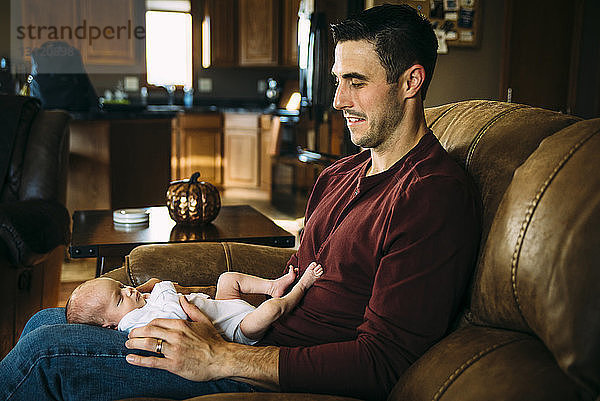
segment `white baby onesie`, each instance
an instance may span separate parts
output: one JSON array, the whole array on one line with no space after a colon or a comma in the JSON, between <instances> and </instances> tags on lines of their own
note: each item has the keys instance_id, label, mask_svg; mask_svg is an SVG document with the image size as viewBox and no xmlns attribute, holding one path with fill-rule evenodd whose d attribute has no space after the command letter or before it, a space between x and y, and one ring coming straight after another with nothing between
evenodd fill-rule
<instances>
[{"instance_id":1,"label":"white baby onesie","mask_svg":"<svg viewBox=\"0 0 600 401\"><path fill-rule=\"evenodd\" d=\"M228 340L250 345L256 344L258 340L251 340L244 335L239 327L240 323L246 315L255 309L252 305L240 299L226 300L212 300L207 294L199 293L186 295L187 300L197 306L212 322L222 336ZM135 309L124 316L118 324L118 330L128 332L137 327L145 326L154 319L161 318L182 319L187 320L187 316L179 303L179 295L170 281L162 281L155 285L145 305L141 308Z\"/></svg>"}]
</instances>

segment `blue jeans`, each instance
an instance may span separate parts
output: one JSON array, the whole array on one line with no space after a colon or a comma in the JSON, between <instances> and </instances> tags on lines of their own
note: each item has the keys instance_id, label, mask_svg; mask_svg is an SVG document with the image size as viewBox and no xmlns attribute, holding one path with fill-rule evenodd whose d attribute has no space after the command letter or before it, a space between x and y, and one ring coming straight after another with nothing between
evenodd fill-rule
<instances>
[{"instance_id":1,"label":"blue jeans","mask_svg":"<svg viewBox=\"0 0 600 401\"><path fill-rule=\"evenodd\" d=\"M44 399L73 400L112 400L139 396L173 398L187 398L199 395L227 392L244 392L265 391L247 384L226 379L207 382L193 382L163 370L139 367L128 364L125 359L126 354L133 352L124 346L127 337L126 333L88 325L66 324L64 308L53 308L40 311L28 321L18 342L8 355L0 363L0 400L40 400ZM136 351L136 353L150 355L144 351Z\"/></svg>"}]
</instances>

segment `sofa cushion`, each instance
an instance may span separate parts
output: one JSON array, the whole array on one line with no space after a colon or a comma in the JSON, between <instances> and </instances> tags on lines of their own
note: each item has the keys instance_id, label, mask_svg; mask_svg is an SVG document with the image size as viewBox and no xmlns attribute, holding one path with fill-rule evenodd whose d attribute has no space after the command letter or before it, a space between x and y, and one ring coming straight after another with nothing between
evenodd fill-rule
<instances>
[{"instance_id":1,"label":"sofa cushion","mask_svg":"<svg viewBox=\"0 0 600 401\"><path fill-rule=\"evenodd\" d=\"M495 400L530 401L558 401L580 399L577 387L555 363L552 355L536 337L526 334L513 331L471 326L459 329L434 346L402 375L390 394L388 401L415 400L463 401Z\"/></svg>"},{"instance_id":2,"label":"sofa cushion","mask_svg":"<svg viewBox=\"0 0 600 401\"><path fill-rule=\"evenodd\" d=\"M563 370L593 394L600 392L600 274L600 191L600 119L583 121L570 126L543 141L538 148L522 166L518 168L497 212L475 275L470 314L471 321L476 323L535 333L550 350Z\"/></svg>"},{"instance_id":3,"label":"sofa cushion","mask_svg":"<svg viewBox=\"0 0 600 401\"><path fill-rule=\"evenodd\" d=\"M67 245L70 240L70 219L67 209L61 204L55 201L38 199L32 200L0 203L0 240L5 244L4 251L8 260L16 266L30 266L40 262L52 250L60 245Z\"/></svg>"},{"instance_id":4,"label":"sofa cushion","mask_svg":"<svg viewBox=\"0 0 600 401\"><path fill-rule=\"evenodd\" d=\"M521 165L538 146L543 139L580 120L579 118L551 111L518 104L479 100L461 102L427 109L426 114L427 123L447 151L472 177L481 195L483 208L482 213L482 244L485 243L491 224L504 193L511 181L515 169Z\"/></svg>"},{"instance_id":5,"label":"sofa cushion","mask_svg":"<svg viewBox=\"0 0 600 401\"><path fill-rule=\"evenodd\" d=\"M9 95L0 95L0 192L0 200L1 202L18 200L25 154L28 142L31 126L40 109L40 104L38 100L30 97Z\"/></svg>"}]
</instances>

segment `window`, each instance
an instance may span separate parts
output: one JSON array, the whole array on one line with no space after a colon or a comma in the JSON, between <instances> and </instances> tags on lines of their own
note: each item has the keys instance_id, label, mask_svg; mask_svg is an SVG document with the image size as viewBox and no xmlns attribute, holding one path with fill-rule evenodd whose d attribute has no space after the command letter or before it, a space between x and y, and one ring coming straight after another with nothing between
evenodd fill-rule
<instances>
[{"instance_id":1,"label":"window","mask_svg":"<svg viewBox=\"0 0 600 401\"><path fill-rule=\"evenodd\" d=\"M192 87L192 18L190 12L191 6L189 0L146 0L146 6L147 10L146 15L146 58L147 80L149 84L160 86L180 85Z\"/></svg>"}]
</instances>

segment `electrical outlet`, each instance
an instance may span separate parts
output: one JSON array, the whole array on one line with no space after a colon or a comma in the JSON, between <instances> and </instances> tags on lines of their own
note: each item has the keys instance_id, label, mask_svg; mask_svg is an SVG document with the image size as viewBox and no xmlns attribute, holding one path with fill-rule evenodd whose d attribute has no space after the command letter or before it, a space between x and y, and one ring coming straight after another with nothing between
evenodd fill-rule
<instances>
[{"instance_id":1,"label":"electrical outlet","mask_svg":"<svg viewBox=\"0 0 600 401\"><path fill-rule=\"evenodd\" d=\"M212 92L213 87L213 83L211 78L199 78L198 81L198 88L199 92L204 93Z\"/></svg>"}]
</instances>

